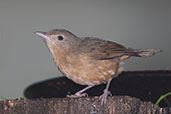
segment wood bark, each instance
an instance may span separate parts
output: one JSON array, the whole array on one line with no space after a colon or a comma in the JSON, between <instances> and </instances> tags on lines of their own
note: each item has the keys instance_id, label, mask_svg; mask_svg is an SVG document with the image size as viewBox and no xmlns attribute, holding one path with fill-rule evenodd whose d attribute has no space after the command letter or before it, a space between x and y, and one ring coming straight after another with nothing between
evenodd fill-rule
<instances>
[{"instance_id":1,"label":"wood bark","mask_svg":"<svg viewBox=\"0 0 171 114\"><path fill-rule=\"evenodd\" d=\"M157 106L156 106L150 102L143 102L136 98L131 97L127 96L116 96L108 97L107 102L106 104L101 105L100 102L99 97L94 97L71 98L52 98L44 99L46 98L34 99L24 99L8 100L0 101L0 114L171 114L171 108L161 108Z\"/></svg>"}]
</instances>

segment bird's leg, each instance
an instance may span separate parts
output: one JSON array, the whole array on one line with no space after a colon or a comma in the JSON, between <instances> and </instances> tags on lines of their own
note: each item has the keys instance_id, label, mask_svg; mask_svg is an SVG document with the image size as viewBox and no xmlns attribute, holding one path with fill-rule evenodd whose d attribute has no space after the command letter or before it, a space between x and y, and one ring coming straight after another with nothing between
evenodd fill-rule
<instances>
[{"instance_id":1,"label":"bird's leg","mask_svg":"<svg viewBox=\"0 0 171 114\"><path fill-rule=\"evenodd\" d=\"M91 88L92 87L94 86L90 85L81 90L77 92L73 95L67 95L67 97L74 98L82 97L87 95L87 93L82 93L85 91Z\"/></svg>"},{"instance_id":2,"label":"bird's leg","mask_svg":"<svg viewBox=\"0 0 171 114\"><path fill-rule=\"evenodd\" d=\"M107 96L112 94L110 93L112 92L108 91L110 84L110 83L112 79L108 80L106 87L103 92L103 94L98 98L101 99L101 106L104 102L105 105L107 101Z\"/></svg>"}]
</instances>

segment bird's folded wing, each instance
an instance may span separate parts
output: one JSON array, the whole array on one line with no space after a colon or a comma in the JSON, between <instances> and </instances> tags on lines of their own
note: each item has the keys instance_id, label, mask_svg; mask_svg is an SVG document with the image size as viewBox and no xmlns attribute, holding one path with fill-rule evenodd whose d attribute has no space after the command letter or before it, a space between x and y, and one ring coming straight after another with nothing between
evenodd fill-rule
<instances>
[{"instance_id":1,"label":"bird's folded wing","mask_svg":"<svg viewBox=\"0 0 171 114\"><path fill-rule=\"evenodd\" d=\"M93 58L94 59L102 60L109 59L113 59L124 56L125 55L130 55L134 54L134 50L129 48L127 48L117 43L112 42L103 40L97 38L93 38L85 37L87 38L82 38L82 42L78 49L80 50L78 51L82 53L80 54L84 54L88 56Z\"/></svg>"}]
</instances>

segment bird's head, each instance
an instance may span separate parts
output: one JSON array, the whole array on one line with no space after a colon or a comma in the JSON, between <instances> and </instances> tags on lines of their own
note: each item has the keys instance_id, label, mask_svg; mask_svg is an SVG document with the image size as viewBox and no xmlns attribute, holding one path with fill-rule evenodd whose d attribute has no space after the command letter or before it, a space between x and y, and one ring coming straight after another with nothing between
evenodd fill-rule
<instances>
[{"instance_id":1,"label":"bird's head","mask_svg":"<svg viewBox=\"0 0 171 114\"><path fill-rule=\"evenodd\" d=\"M81 39L72 33L64 29L54 29L47 32L43 32L37 31L34 33L39 36L44 39L45 39L46 42L49 48L50 48L54 47L52 48L56 49L54 48L59 49L66 51L70 50L71 51L75 49L79 44L79 40Z\"/></svg>"}]
</instances>

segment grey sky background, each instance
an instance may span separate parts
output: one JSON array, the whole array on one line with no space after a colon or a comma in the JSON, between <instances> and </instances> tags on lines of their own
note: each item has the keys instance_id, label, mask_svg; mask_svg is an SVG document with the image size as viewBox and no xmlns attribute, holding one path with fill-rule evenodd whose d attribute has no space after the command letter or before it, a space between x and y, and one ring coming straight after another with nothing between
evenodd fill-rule
<instances>
[{"instance_id":1,"label":"grey sky background","mask_svg":"<svg viewBox=\"0 0 171 114\"><path fill-rule=\"evenodd\" d=\"M128 47L137 48L156 48L163 49L164 52L153 57L144 59L142 58L131 58L130 60L126 61L124 66L125 70L140 70L171 69L171 55L170 51L171 41L171 0L100 0L49 0L1 0L0 3L0 96L8 98L14 98L22 96L25 88L29 85L35 82L57 76L61 76L54 64L50 53L43 40L35 35L34 34L35 31L47 31L56 28L62 28L67 29L79 36L91 36L113 41L120 43Z\"/></svg>"}]
</instances>

